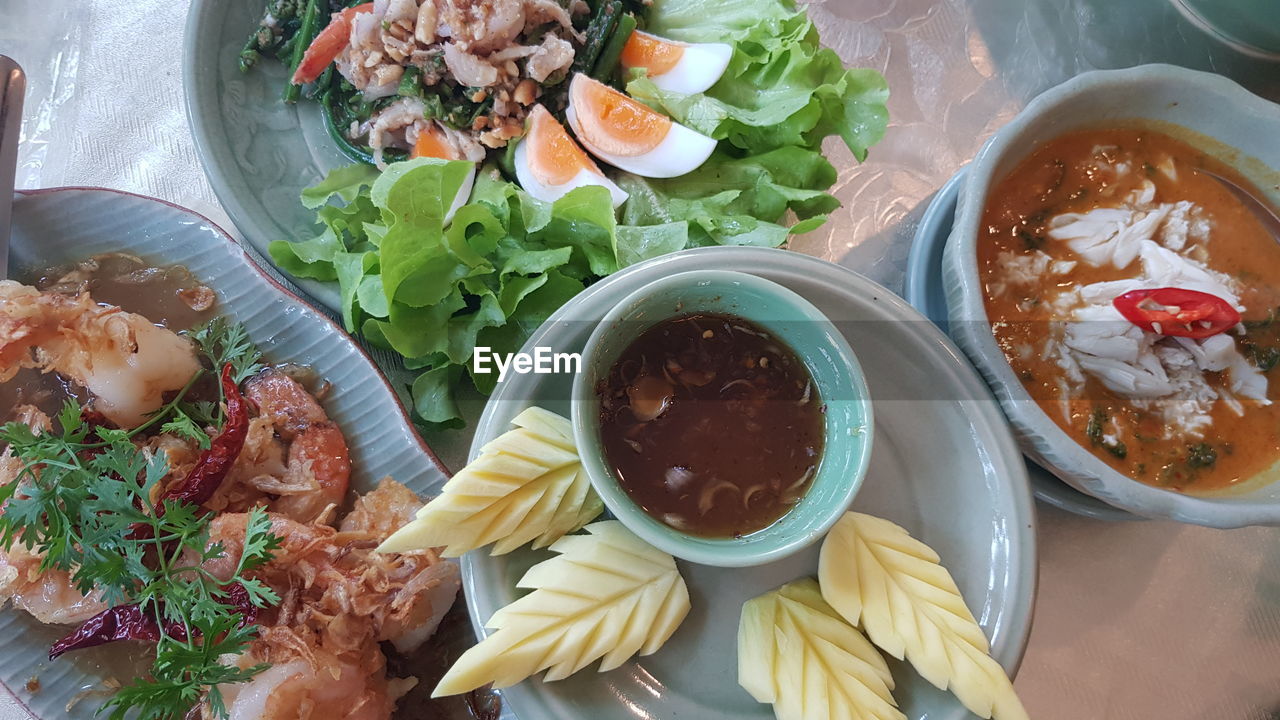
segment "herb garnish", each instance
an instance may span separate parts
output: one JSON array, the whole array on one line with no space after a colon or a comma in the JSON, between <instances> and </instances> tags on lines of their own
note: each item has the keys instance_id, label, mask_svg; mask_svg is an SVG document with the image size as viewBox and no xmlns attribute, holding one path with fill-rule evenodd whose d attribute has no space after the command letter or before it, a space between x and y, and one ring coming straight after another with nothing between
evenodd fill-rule
<instances>
[{"instance_id":1,"label":"herb garnish","mask_svg":"<svg viewBox=\"0 0 1280 720\"><path fill-rule=\"evenodd\" d=\"M42 554L41 568L67 571L77 589L86 594L99 590L107 606L134 605L167 632L160 632L150 677L137 679L106 702L101 711L113 720L177 720L205 696L216 718L227 715L218 684L245 682L267 666L240 668L218 662L221 656L241 654L258 631L242 613L278 604L279 596L252 573L271 559L281 540L270 532L271 519L262 508L249 512L241 555L230 578L217 578L201 565L226 554L221 543L209 543L211 516L192 503L167 499L156 505L156 487L170 472L165 453L154 454L134 442L145 430L155 427L210 447L210 430L226 422L222 408L211 402L189 402L189 389L211 372L206 368L139 428L128 430L92 426L78 401L70 398L58 414L55 430L40 434L18 421L0 426L0 440L23 464L17 479L0 487L0 547L9 550L19 544ZM242 327L220 318L188 334L214 368L229 364L237 383L261 368L261 357Z\"/></svg>"},{"instance_id":2,"label":"herb garnish","mask_svg":"<svg viewBox=\"0 0 1280 720\"><path fill-rule=\"evenodd\" d=\"M1216 462L1217 458L1217 452L1212 446L1204 442L1188 445L1188 453L1186 463L1189 467L1196 468L1205 468L1213 466Z\"/></svg>"},{"instance_id":3,"label":"herb garnish","mask_svg":"<svg viewBox=\"0 0 1280 720\"><path fill-rule=\"evenodd\" d=\"M1096 408L1091 414L1086 426L1085 434L1093 446L1101 446L1117 459L1125 459L1127 455L1127 445L1122 441L1105 439L1104 426L1111 420L1108 414L1103 408Z\"/></svg>"},{"instance_id":4,"label":"herb garnish","mask_svg":"<svg viewBox=\"0 0 1280 720\"><path fill-rule=\"evenodd\" d=\"M211 362L213 368L219 368L228 363L233 366L233 378L237 384L263 369L261 354L249 339L246 331L243 326L229 321L224 317L219 317L186 334L198 345L202 352Z\"/></svg>"}]
</instances>

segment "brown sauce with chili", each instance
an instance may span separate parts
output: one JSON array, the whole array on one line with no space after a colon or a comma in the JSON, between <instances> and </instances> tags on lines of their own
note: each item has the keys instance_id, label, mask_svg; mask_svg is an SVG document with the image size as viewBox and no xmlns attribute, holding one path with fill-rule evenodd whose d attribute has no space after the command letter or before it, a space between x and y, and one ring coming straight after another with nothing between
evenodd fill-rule
<instances>
[{"instance_id":1,"label":"brown sauce with chili","mask_svg":"<svg viewBox=\"0 0 1280 720\"><path fill-rule=\"evenodd\" d=\"M807 368L791 348L761 328L738 317L720 314L695 314L668 319L642 333L620 356L596 391L601 395L600 429L606 457L628 495L651 516L679 530L704 537L733 537L761 530L782 517L807 490L822 455L824 423L821 403Z\"/></svg>"},{"instance_id":2,"label":"brown sauce with chili","mask_svg":"<svg viewBox=\"0 0 1280 720\"><path fill-rule=\"evenodd\" d=\"M1197 170L1205 168L1249 188L1251 184L1225 163L1170 135L1144 129L1112 129L1068 133L1034 151L990 192L983 217L978 248L979 273L986 292L986 309L997 341L1029 394L1066 433L1114 468L1144 483L1190 492L1218 490L1254 479L1280 460L1280 370L1273 370L1280 362L1280 247L1252 213L1217 181ZM1194 202L1211 222L1206 265L1238 280L1246 335L1232 335L1242 355L1267 373L1269 406L1247 404L1241 416L1219 401L1211 412L1212 424L1201 439L1167 438L1161 417L1138 407L1089 376L1081 393L1066 398L1058 381L1063 371L1039 352L1025 353L1026 347L1041 348L1054 313L1041 298L1057 288L1135 277L1135 270L1078 263L1073 270L1046 283L998 293L992 289L1009 278L1001 253L1029 254L1042 251L1056 260L1080 260L1063 242L1046 241L1049 220L1059 214L1113 206L1148 179L1156 185L1156 203ZM1137 161L1134 171L1117 177L1105 171L1097 155L1099 146L1112 155ZM1221 373L1206 373L1210 386L1220 387L1226 380ZM1123 428L1123 443L1104 439L1117 428ZM1175 178L1159 169L1170 160L1177 170Z\"/></svg>"}]
</instances>

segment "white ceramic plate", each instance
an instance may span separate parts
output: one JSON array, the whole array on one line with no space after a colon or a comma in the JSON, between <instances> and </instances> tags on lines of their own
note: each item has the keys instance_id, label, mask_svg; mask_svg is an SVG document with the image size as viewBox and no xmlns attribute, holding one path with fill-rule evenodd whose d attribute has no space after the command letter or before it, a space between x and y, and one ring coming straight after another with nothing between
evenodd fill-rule
<instances>
[{"instance_id":1,"label":"white ceramic plate","mask_svg":"<svg viewBox=\"0 0 1280 720\"><path fill-rule=\"evenodd\" d=\"M161 265L182 265L219 294L219 311L243 324L271 361L307 364L334 387L323 403L328 414L345 431L353 463L352 487L359 492L371 490L382 477L391 476L421 494L436 493L446 478L428 447L418 437L393 392L367 356L338 326L277 284L249 261L242 249L214 224L191 211L154 199L104 189L70 188L22 192L15 198L10 266L14 278L25 279L32 272L106 252L127 252ZM67 711L67 703L84 688L96 688L113 673L91 649L48 662L48 647L70 628L40 625L26 613L7 608L0 611L0 679L37 718L90 718L104 697L91 695ZM35 694L25 688L29 679L38 677L40 688Z\"/></svg>"},{"instance_id":2,"label":"white ceramic plate","mask_svg":"<svg viewBox=\"0 0 1280 720\"><path fill-rule=\"evenodd\" d=\"M935 326L889 291L846 269L798 253L752 248L710 248L681 252L638 265L597 284L566 305L542 326L526 347L545 346L560 352L577 352L604 313L626 295L659 276L695 269L725 269L752 273L783 284L815 304L845 334L863 366L874 403L876 441L867 478L853 507L896 521L937 549L992 643L995 655L1010 673L1017 669L1030 628L1036 580L1034 513L1024 464L997 406L983 382ZM736 631L742 602L796 578L815 575L818 546L782 562L750 569L713 568L680 563L694 602L692 613L664 649L604 675L587 670L561 682L526 681L503 692L507 705L522 720L634 720L638 719L737 720L773 718L770 707L756 703L736 683ZM472 452L509 427L510 418L533 403L568 416L571 375L522 375L501 382L478 425ZM514 584L527 568L550 554L525 550L496 558L477 551L463 559L464 585L474 623L519 596ZM958 720L969 715L949 694L937 690L900 663L890 662L899 687L894 693L909 719Z\"/></svg>"}]
</instances>

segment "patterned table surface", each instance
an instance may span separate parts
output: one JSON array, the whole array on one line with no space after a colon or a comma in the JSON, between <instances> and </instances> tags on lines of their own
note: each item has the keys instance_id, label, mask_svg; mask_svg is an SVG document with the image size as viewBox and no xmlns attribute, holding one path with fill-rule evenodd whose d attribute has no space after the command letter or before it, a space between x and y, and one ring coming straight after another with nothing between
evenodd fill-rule
<instances>
[{"instance_id":1,"label":"patterned table surface","mask_svg":"<svg viewBox=\"0 0 1280 720\"><path fill-rule=\"evenodd\" d=\"M1244 58L1199 33L1164 0L824 0L811 9L827 40L849 63L880 68L891 82L892 128L866 165L856 167L844 151L833 158L843 170L836 191L845 206L826 228L793 242L793 248L845 265L899 290L911 237L931 194L1035 94L1081 71L1164 61L1227 74L1265 97L1280 99L1280 67ZM1219 531L1159 522L1104 523L1039 505L1040 591L1029 649L1016 683L1033 717L1043 720L1158 718L1165 720L1276 720L1280 713L1280 529ZM18 186L101 185L153 195L193 208L232 229L201 172L183 107L180 64L187 1L141 3L118 0L0 0L0 52L16 57L31 75ZM0 692L0 720L19 720L26 715L12 697Z\"/></svg>"}]
</instances>

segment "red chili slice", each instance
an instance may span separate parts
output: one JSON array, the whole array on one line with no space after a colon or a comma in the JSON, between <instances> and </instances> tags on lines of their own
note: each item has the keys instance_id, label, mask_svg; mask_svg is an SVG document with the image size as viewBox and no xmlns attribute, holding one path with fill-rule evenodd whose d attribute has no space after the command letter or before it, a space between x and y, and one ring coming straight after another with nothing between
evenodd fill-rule
<instances>
[{"instance_id":1,"label":"red chili slice","mask_svg":"<svg viewBox=\"0 0 1280 720\"><path fill-rule=\"evenodd\" d=\"M1164 288L1133 290L1114 299L1113 304L1125 318L1142 329L1164 335L1200 339L1219 334L1237 325L1241 319L1238 311L1225 300L1209 293L1179 288L1168 287Z\"/></svg>"}]
</instances>

